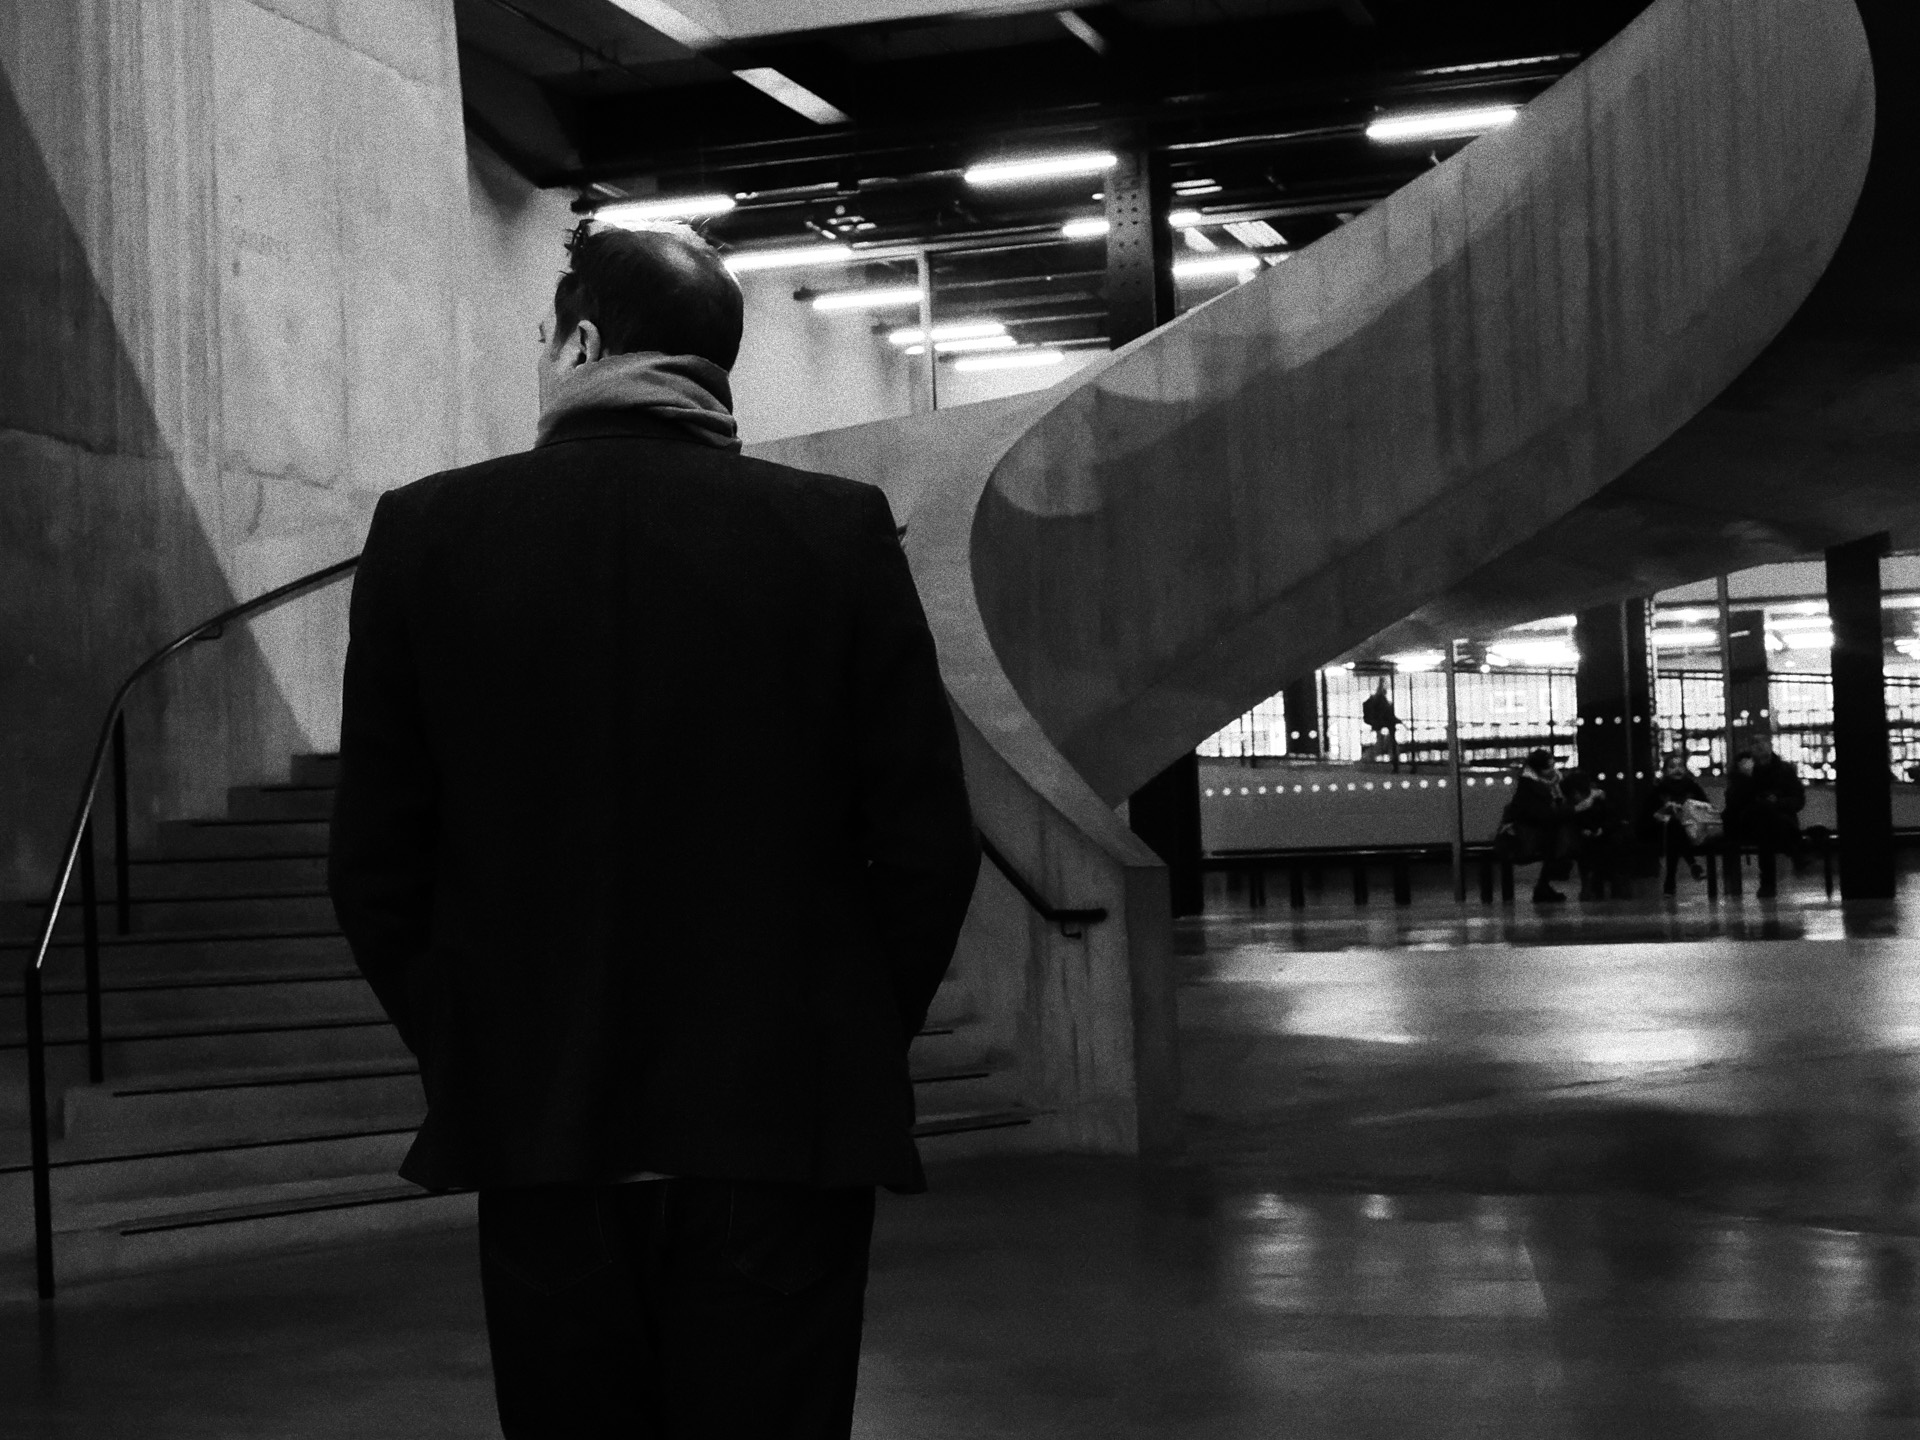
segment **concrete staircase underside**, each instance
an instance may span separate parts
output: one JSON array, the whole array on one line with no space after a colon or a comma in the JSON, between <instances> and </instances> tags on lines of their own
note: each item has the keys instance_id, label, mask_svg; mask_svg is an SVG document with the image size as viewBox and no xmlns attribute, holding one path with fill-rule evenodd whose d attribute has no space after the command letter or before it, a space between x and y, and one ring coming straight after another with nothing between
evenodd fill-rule
<instances>
[{"instance_id":1,"label":"concrete staircase underside","mask_svg":"<svg viewBox=\"0 0 1920 1440\"><path fill-rule=\"evenodd\" d=\"M288 783L233 788L227 817L165 823L154 848L132 858L130 934L114 935L112 903L102 904L101 976L104 1083L87 1084L85 985L77 900L62 915L43 981L53 1139L51 1188L58 1284L472 1221L472 1193L427 1194L395 1174L425 1111L417 1067L354 965L324 887L335 756L296 755ZM920 1139L928 1159L1001 1149L1034 1119L1004 1058L984 1040L962 977L949 976L912 1051ZM32 1222L21 970L40 908L16 905L0 921L0 1253L14 1258L0 1290L31 1284Z\"/></svg>"}]
</instances>

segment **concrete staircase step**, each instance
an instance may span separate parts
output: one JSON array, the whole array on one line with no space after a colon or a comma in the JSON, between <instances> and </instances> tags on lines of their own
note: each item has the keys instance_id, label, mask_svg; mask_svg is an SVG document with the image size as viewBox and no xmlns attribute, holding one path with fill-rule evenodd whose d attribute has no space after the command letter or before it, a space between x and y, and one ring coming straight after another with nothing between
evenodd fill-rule
<instances>
[{"instance_id":1,"label":"concrete staircase step","mask_svg":"<svg viewBox=\"0 0 1920 1440\"><path fill-rule=\"evenodd\" d=\"M55 1150L50 1185L54 1216L84 1215L95 1205L160 1201L178 1195L227 1193L292 1182L329 1180L347 1176L393 1176L413 1141L419 1117L406 1120L327 1131L292 1132L259 1141L245 1142L184 1136L167 1148L91 1158Z\"/></svg>"},{"instance_id":2,"label":"concrete staircase step","mask_svg":"<svg viewBox=\"0 0 1920 1440\"><path fill-rule=\"evenodd\" d=\"M161 822L152 855L173 858L325 854L329 845L330 823L328 819L281 819L247 820L208 818ZM100 858L104 869L111 871L111 854L103 847Z\"/></svg>"},{"instance_id":3,"label":"concrete staircase step","mask_svg":"<svg viewBox=\"0 0 1920 1440\"><path fill-rule=\"evenodd\" d=\"M375 1020L384 1017L371 988L356 969L335 969L310 976L275 975L261 979L226 979L189 984L108 985L103 978L101 1005L103 1035L110 1038L155 1031L299 1024L314 1015ZM83 1041L86 1034L86 998L80 977L67 976L59 987L43 993L43 1030L49 1042ZM0 1046L25 1042L24 1008L17 1004L0 1008Z\"/></svg>"},{"instance_id":4,"label":"concrete staircase step","mask_svg":"<svg viewBox=\"0 0 1920 1440\"><path fill-rule=\"evenodd\" d=\"M296 754L291 757L290 780L293 784L334 786L339 782L340 758L338 752L318 752L314 753Z\"/></svg>"},{"instance_id":5,"label":"concrete staircase step","mask_svg":"<svg viewBox=\"0 0 1920 1440\"><path fill-rule=\"evenodd\" d=\"M338 928L331 900L322 888L307 887L270 894L231 894L165 899L133 899L130 908L131 933L138 935L260 932L265 933L311 932ZM1 922L9 939L25 940L37 936L45 907L42 901L18 906ZM84 932L84 922L77 896L64 905L53 934L58 938L80 939ZM103 904L97 913L102 938L115 926L112 904Z\"/></svg>"},{"instance_id":6,"label":"concrete staircase step","mask_svg":"<svg viewBox=\"0 0 1920 1440\"><path fill-rule=\"evenodd\" d=\"M330 926L323 930L249 934L184 933L162 936L102 936L100 951L101 984L107 988L149 984L184 984L342 973L354 969L351 953L344 938ZM77 990L84 986L84 956L78 938L57 938L47 957L42 976L43 996L62 990ZM0 942L0 1010L17 1001L23 990L23 968L29 952L26 941Z\"/></svg>"},{"instance_id":7,"label":"concrete staircase step","mask_svg":"<svg viewBox=\"0 0 1920 1440\"><path fill-rule=\"evenodd\" d=\"M1013 1072L982 1063L938 1069L922 1069L916 1065L912 1075L916 1109L937 1115L997 1113L1011 1109L1018 1102L1018 1076Z\"/></svg>"},{"instance_id":8,"label":"concrete staircase step","mask_svg":"<svg viewBox=\"0 0 1920 1440\"><path fill-rule=\"evenodd\" d=\"M228 791L228 818L249 820L274 819L328 820L332 813L334 790L332 785L285 784L231 786Z\"/></svg>"},{"instance_id":9,"label":"concrete staircase step","mask_svg":"<svg viewBox=\"0 0 1920 1440\"><path fill-rule=\"evenodd\" d=\"M331 1245L409 1231L470 1225L476 1220L475 1197L471 1192L434 1195L391 1177L371 1174L289 1182L137 1202L107 1203L76 1210L59 1219L54 1251L57 1282L67 1284L111 1276L204 1264L239 1257Z\"/></svg>"},{"instance_id":10,"label":"concrete staircase step","mask_svg":"<svg viewBox=\"0 0 1920 1440\"><path fill-rule=\"evenodd\" d=\"M106 1037L103 1047L104 1074L110 1080L169 1076L218 1069L276 1066L319 1066L334 1062L410 1061L411 1057L390 1022L353 1016L330 1020L309 1018L294 1026L233 1027ZM56 1099L67 1089L86 1083L86 1046L81 1039L47 1046L50 1098ZM0 1046L0 1119L24 1112L26 1085L25 1046Z\"/></svg>"},{"instance_id":11,"label":"concrete staircase step","mask_svg":"<svg viewBox=\"0 0 1920 1440\"><path fill-rule=\"evenodd\" d=\"M154 1137L165 1137L169 1149L180 1136L202 1142L262 1139L295 1132L377 1126L409 1118L416 1125L424 1113L424 1099L416 1061L407 1058L300 1065L269 1065L120 1080L71 1088L64 1096L61 1132L76 1156L154 1147Z\"/></svg>"},{"instance_id":12,"label":"concrete staircase step","mask_svg":"<svg viewBox=\"0 0 1920 1440\"><path fill-rule=\"evenodd\" d=\"M327 857L324 849L311 854L278 856L173 857L148 854L133 856L129 868L129 894L135 900L233 894L246 894L325 891L327 883Z\"/></svg>"}]
</instances>

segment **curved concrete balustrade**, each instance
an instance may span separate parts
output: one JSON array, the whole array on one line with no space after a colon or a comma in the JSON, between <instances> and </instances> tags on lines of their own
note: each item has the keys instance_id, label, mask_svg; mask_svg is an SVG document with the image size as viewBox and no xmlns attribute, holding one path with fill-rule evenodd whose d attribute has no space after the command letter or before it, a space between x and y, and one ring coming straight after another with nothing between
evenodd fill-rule
<instances>
[{"instance_id":1,"label":"curved concrete balustrade","mask_svg":"<svg viewBox=\"0 0 1920 1440\"><path fill-rule=\"evenodd\" d=\"M1479 570L1374 641L1381 650L1424 648L1441 636L1463 634L1646 594L1748 566L1797 557L1883 529L1905 550L1920 546L1920 377L1920 269L1913 264L1914 235L1919 232L1920 90L1898 82L1877 88L1872 162L1851 222L1824 275L1779 336L1741 376L1664 444L1562 519L1511 549L1486 553ZM1906 0L1858 0L1875 69L1882 76L1905 76L1920 62L1920 11Z\"/></svg>"},{"instance_id":2,"label":"curved concrete balustrade","mask_svg":"<svg viewBox=\"0 0 1920 1440\"><path fill-rule=\"evenodd\" d=\"M1114 918L1073 940L1043 926L991 872L984 876L956 965L1046 1115L1018 1143L1148 1152L1177 1143L1177 1067L1165 872L1110 808L1141 781L1285 682L1435 599L1588 501L1709 403L1784 326L1832 256L1865 174L1873 124L1873 79L1858 16L1848 0L1662 0L1502 132L1480 140L1364 216L1272 271L1038 395L757 446L755 453L882 484L901 519L961 727L976 811L997 845L1057 904L1107 906Z\"/></svg>"},{"instance_id":3,"label":"curved concrete balustrade","mask_svg":"<svg viewBox=\"0 0 1920 1440\"><path fill-rule=\"evenodd\" d=\"M1408 614L1591 497L1699 412L1763 350L1811 289L1840 239L1865 174L1872 133L1872 75L1864 36L1850 0L1665 0L1496 134L1487 136L1293 260L1124 350L1061 396L996 465L972 545L976 583L996 653L1047 733L1098 793L1113 802L1291 679Z\"/></svg>"}]
</instances>

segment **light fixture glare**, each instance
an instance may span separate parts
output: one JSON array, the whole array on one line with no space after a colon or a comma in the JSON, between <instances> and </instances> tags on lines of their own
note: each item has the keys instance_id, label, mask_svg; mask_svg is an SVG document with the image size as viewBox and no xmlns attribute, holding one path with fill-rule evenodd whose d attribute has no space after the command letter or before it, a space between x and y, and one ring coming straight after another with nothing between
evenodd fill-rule
<instances>
[{"instance_id":1,"label":"light fixture glare","mask_svg":"<svg viewBox=\"0 0 1920 1440\"><path fill-rule=\"evenodd\" d=\"M996 370L1046 367L1064 363L1064 353L1055 349L1026 349L997 354L965 356L955 361L953 368L957 371L975 372Z\"/></svg>"},{"instance_id":2,"label":"light fixture glare","mask_svg":"<svg viewBox=\"0 0 1920 1440\"><path fill-rule=\"evenodd\" d=\"M1077 152L1015 160L985 163L969 167L962 174L968 184L983 186L1006 184L1101 172L1111 168L1118 160L1112 152Z\"/></svg>"},{"instance_id":3,"label":"light fixture glare","mask_svg":"<svg viewBox=\"0 0 1920 1440\"><path fill-rule=\"evenodd\" d=\"M918 286L907 286L836 292L818 295L812 301L812 307L817 311L838 311L888 308L918 304L922 293Z\"/></svg>"},{"instance_id":4,"label":"light fixture glare","mask_svg":"<svg viewBox=\"0 0 1920 1440\"><path fill-rule=\"evenodd\" d=\"M629 228L656 222L716 215L735 209L736 202L733 197L723 194L705 194L670 198L616 201L598 207L594 212L596 222L616 228Z\"/></svg>"},{"instance_id":5,"label":"light fixture glare","mask_svg":"<svg viewBox=\"0 0 1920 1440\"><path fill-rule=\"evenodd\" d=\"M1095 238L1107 235L1110 230L1110 223L1105 217L1085 217L1068 221L1061 228L1062 238L1073 239Z\"/></svg>"},{"instance_id":6,"label":"light fixture glare","mask_svg":"<svg viewBox=\"0 0 1920 1440\"><path fill-rule=\"evenodd\" d=\"M846 263L855 257L850 246L830 244L817 244L799 247L739 252L727 257L724 264L735 273L767 269L790 268L833 263Z\"/></svg>"},{"instance_id":7,"label":"light fixture glare","mask_svg":"<svg viewBox=\"0 0 1920 1440\"><path fill-rule=\"evenodd\" d=\"M1472 136L1511 123L1519 113L1518 106L1496 105L1384 117L1369 124L1365 129L1366 138L1379 143L1387 143Z\"/></svg>"}]
</instances>

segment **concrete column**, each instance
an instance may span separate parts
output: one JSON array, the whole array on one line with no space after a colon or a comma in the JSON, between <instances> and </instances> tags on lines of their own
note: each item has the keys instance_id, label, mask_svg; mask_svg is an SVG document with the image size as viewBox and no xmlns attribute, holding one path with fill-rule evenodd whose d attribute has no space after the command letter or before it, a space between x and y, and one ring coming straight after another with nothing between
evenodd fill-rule
<instances>
[{"instance_id":1,"label":"concrete column","mask_svg":"<svg viewBox=\"0 0 1920 1440\"><path fill-rule=\"evenodd\" d=\"M1739 755L1745 752L1756 731L1771 724L1767 657L1763 610L1730 610L1727 617L1726 670L1726 705L1727 727L1732 749L1727 761L1729 774Z\"/></svg>"},{"instance_id":2,"label":"concrete column","mask_svg":"<svg viewBox=\"0 0 1920 1440\"><path fill-rule=\"evenodd\" d=\"M1599 782L1622 817L1635 815L1640 791L1654 771L1651 679L1644 600L1587 609L1578 615L1576 637L1580 657L1576 685L1579 720L1578 764Z\"/></svg>"},{"instance_id":3,"label":"concrete column","mask_svg":"<svg viewBox=\"0 0 1920 1440\"><path fill-rule=\"evenodd\" d=\"M1833 633L1832 665L1837 824L1842 897L1846 899L1892 898L1895 893L1891 799L1891 763L1884 686L1880 559L1890 552L1890 537L1884 532L1826 550L1828 604Z\"/></svg>"},{"instance_id":4,"label":"concrete column","mask_svg":"<svg viewBox=\"0 0 1920 1440\"><path fill-rule=\"evenodd\" d=\"M1164 159L1128 136L1114 146L1119 161L1108 174L1106 187L1108 324L1110 345L1116 349L1168 322L1174 315L1171 236L1166 220L1169 192ZM1202 908L1201 837L1197 756L1189 753L1130 796L1128 815L1132 829L1169 867L1173 914L1197 914Z\"/></svg>"}]
</instances>

